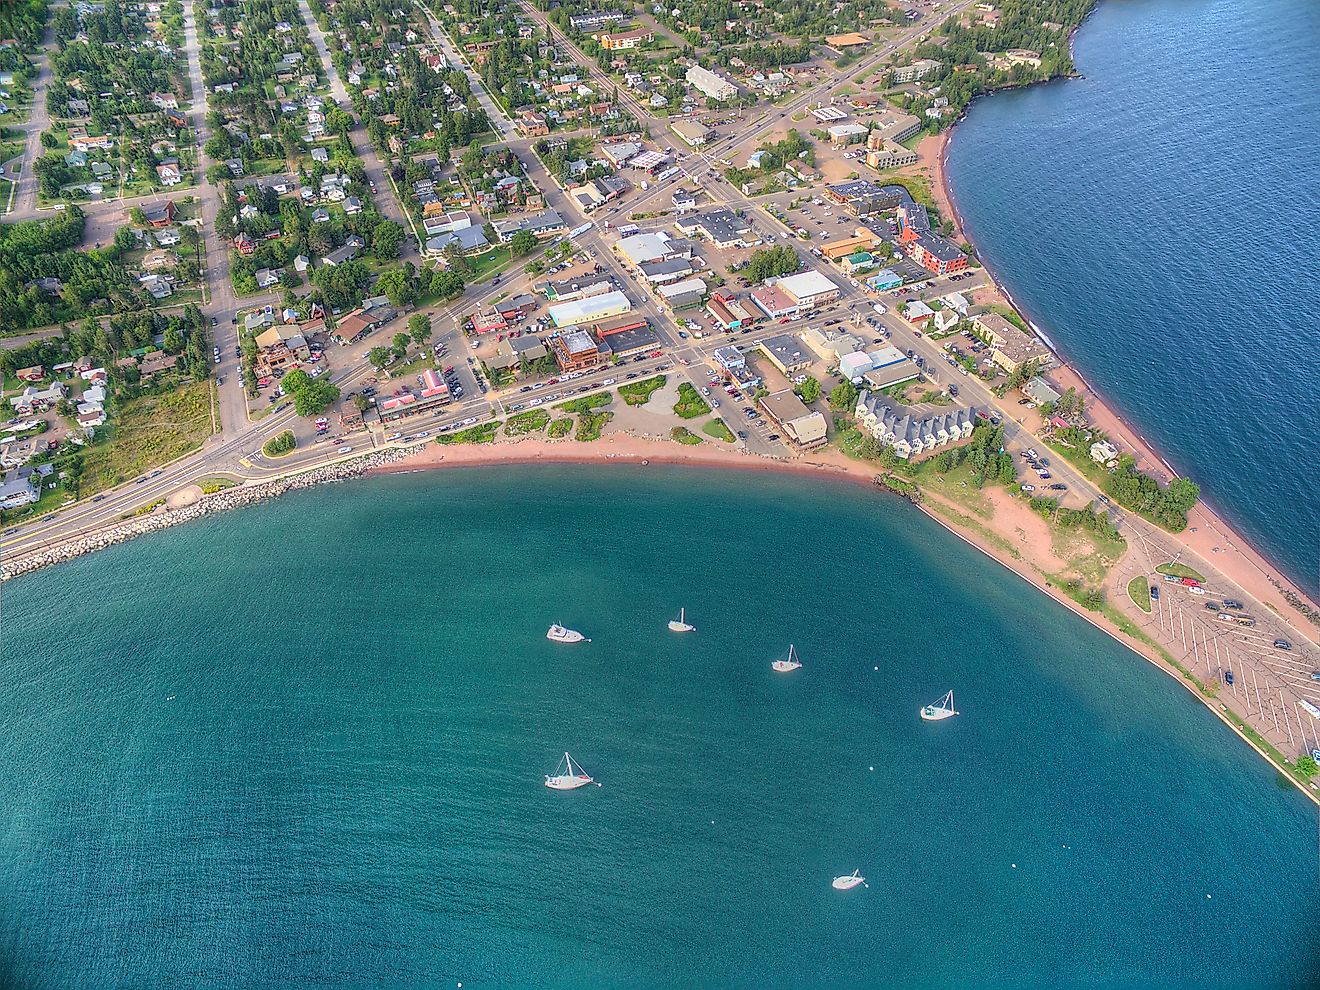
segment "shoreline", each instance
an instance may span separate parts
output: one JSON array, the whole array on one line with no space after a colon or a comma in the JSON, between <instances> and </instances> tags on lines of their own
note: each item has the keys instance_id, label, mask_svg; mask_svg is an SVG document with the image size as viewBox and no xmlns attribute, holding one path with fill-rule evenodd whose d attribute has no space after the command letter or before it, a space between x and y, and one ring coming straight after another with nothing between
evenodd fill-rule
<instances>
[{"instance_id":1,"label":"shoreline","mask_svg":"<svg viewBox=\"0 0 1320 990\"><path fill-rule=\"evenodd\" d=\"M1216 508L1204 491L1188 516L1188 528L1179 534L1168 534L1186 544L1209 563L1226 550L1252 568L1256 575L1285 597L1291 594L1313 613L1320 612L1316 597L1283 569L1254 547ZM1093 386L1054 338L1038 334L1059 363L1048 374L1064 389L1072 385L1086 400L1088 418L1135 457L1137 467L1167 483L1171 478L1183 476L1143 433L1124 417L1117 407ZM983 258L962 217L947 169L947 156L961 118L948 131L937 137L938 144L930 164L934 171L931 187L938 208L946 208L957 237L973 246L979 264L993 287L993 292L1018 311L1031 327L1038 326L1028 309L1013 297L997 274ZM1304 622L1309 622L1306 612L1287 601L1281 614L1286 619L1294 613ZM1211 541L1197 539L1203 526L1217 535L1222 547ZM1316 627L1307 638L1315 639L1320 633Z\"/></svg>"}]
</instances>

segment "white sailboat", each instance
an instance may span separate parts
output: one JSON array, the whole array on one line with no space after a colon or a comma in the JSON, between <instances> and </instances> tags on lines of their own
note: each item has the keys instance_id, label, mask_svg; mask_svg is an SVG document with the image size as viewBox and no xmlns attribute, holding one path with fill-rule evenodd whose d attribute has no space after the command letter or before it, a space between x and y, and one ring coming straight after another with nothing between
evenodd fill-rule
<instances>
[{"instance_id":1,"label":"white sailboat","mask_svg":"<svg viewBox=\"0 0 1320 990\"><path fill-rule=\"evenodd\" d=\"M859 885L866 886L865 882L865 878L861 876L859 870L855 870L853 874L835 877L832 882L832 888L839 890L849 890L854 888Z\"/></svg>"},{"instance_id":2,"label":"white sailboat","mask_svg":"<svg viewBox=\"0 0 1320 990\"><path fill-rule=\"evenodd\" d=\"M777 672L790 672L801 668L802 664L797 658L794 646L790 644L789 650L787 658L773 661L771 665L773 670Z\"/></svg>"},{"instance_id":3,"label":"white sailboat","mask_svg":"<svg viewBox=\"0 0 1320 990\"><path fill-rule=\"evenodd\" d=\"M954 696L952 690L937 702L923 707L920 711L920 715L923 720L936 721L945 719L960 714L954 708Z\"/></svg>"},{"instance_id":4,"label":"white sailboat","mask_svg":"<svg viewBox=\"0 0 1320 990\"><path fill-rule=\"evenodd\" d=\"M553 775L545 775L545 787L558 790L573 790L595 782L592 777L586 774L582 767L573 760L569 753L565 752Z\"/></svg>"},{"instance_id":5,"label":"white sailboat","mask_svg":"<svg viewBox=\"0 0 1320 990\"><path fill-rule=\"evenodd\" d=\"M560 624L556 623L550 626L547 635L547 639L556 642L571 644L591 641L577 630L569 629Z\"/></svg>"},{"instance_id":6,"label":"white sailboat","mask_svg":"<svg viewBox=\"0 0 1320 990\"><path fill-rule=\"evenodd\" d=\"M681 607L679 619L668 621L668 629L674 632L683 633L695 631L695 626L688 624L685 620L685 609Z\"/></svg>"}]
</instances>

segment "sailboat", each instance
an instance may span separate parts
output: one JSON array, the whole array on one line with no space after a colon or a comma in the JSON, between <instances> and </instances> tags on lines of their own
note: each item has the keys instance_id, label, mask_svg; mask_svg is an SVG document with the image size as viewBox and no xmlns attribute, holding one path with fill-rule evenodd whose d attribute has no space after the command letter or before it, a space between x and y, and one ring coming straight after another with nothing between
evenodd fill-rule
<instances>
[{"instance_id":1,"label":"sailboat","mask_svg":"<svg viewBox=\"0 0 1320 990\"><path fill-rule=\"evenodd\" d=\"M582 767L573 760L569 753L565 752L563 757L553 775L545 775L545 787L558 790L573 790L595 782L593 778L586 774Z\"/></svg>"},{"instance_id":2,"label":"sailboat","mask_svg":"<svg viewBox=\"0 0 1320 990\"><path fill-rule=\"evenodd\" d=\"M923 720L936 721L945 719L960 714L954 708L954 697L952 689L949 693L937 702L923 707L920 711L920 715Z\"/></svg>"},{"instance_id":3,"label":"sailboat","mask_svg":"<svg viewBox=\"0 0 1320 990\"><path fill-rule=\"evenodd\" d=\"M685 620L685 609L681 607L679 619L668 621L668 627L670 631L681 633L691 632L695 631L695 626L688 624Z\"/></svg>"},{"instance_id":4,"label":"sailboat","mask_svg":"<svg viewBox=\"0 0 1320 990\"><path fill-rule=\"evenodd\" d=\"M550 626L547 635L547 639L557 642L571 644L583 642L590 642L590 640L578 631L566 628L560 624L556 623Z\"/></svg>"},{"instance_id":5,"label":"sailboat","mask_svg":"<svg viewBox=\"0 0 1320 990\"><path fill-rule=\"evenodd\" d=\"M861 876L859 870L855 870L853 874L835 877L832 882L832 888L839 890L848 890L852 889L858 885L865 885L865 878Z\"/></svg>"},{"instance_id":6,"label":"sailboat","mask_svg":"<svg viewBox=\"0 0 1320 990\"><path fill-rule=\"evenodd\" d=\"M802 666L801 662L797 659L794 646L790 644L788 655L786 659L777 660L773 661L771 665L773 670L777 672L790 672L798 669Z\"/></svg>"}]
</instances>

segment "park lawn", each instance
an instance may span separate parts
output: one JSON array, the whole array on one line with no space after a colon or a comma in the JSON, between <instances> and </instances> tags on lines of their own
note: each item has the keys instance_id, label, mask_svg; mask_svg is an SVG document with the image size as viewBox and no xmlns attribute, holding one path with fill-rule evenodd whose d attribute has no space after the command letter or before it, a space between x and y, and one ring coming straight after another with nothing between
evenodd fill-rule
<instances>
[{"instance_id":1,"label":"park lawn","mask_svg":"<svg viewBox=\"0 0 1320 990\"><path fill-rule=\"evenodd\" d=\"M702 438L689 430L686 427L678 426L671 429L671 437L680 444L689 445L697 445L703 442Z\"/></svg>"},{"instance_id":2,"label":"park lawn","mask_svg":"<svg viewBox=\"0 0 1320 990\"><path fill-rule=\"evenodd\" d=\"M554 408L571 413L585 414L590 412L594 409L610 404L612 398L608 392L598 392L558 404Z\"/></svg>"},{"instance_id":3,"label":"park lawn","mask_svg":"<svg viewBox=\"0 0 1320 990\"><path fill-rule=\"evenodd\" d=\"M574 436L575 440L582 442L589 442L599 439L606 424L612 419L614 414L609 411L601 411L597 412L580 412L578 426Z\"/></svg>"},{"instance_id":4,"label":"park lawn","mask_svg":"<svg viewBox=\"0 0 1320 990\"><path fill-rule=\"evenodd\" d=\"M436 442L443 445L449 445L469 443L477 444L494 442L501 424L498 420L477 425L456 433L442 434L436 438Z\"/></svg>"},{"instance_id":5,"label":"park lawn","mask_svg":"<svg viewBox=\"0 0 1320 990\"><path fill-rule=\"evenodd\" d=\"M1184 564L1169 562L1157 566L1156 571L1161 574L1174 576L1180 578L1189 578L1205 584L1206 578L1199 571Z\"/></svg>"},{"instance_id":6,"label":"park lawn","mask_svg":"<svg viewBox=\"0 0 1320 990\"><path fill-rule=\"evenodd\" d=\"M702 428L702 432L708 436L727 443L733 443L736 439L733 433L720 417L715 417L705 424Z\"/></svg>"},{"instance_id":7,"label":"park lawn","mask_svg":"<svg viewBox=\"0 0 1320 990\"><path fill-rule=\"evenodd\" d=\"M513 416L506 422L504 430L506 436L517 436L544 431L550 423L550 413L543 409L534 409L522 412Z\"/></svg>"},{"instance_id":8,"label":"park lawn","mask_svg":"<svg viewBox=\"0 0 1320 990\"><path fill-rule=\"evenodd\" d=\"M679 385L679 399L674 407L674 411L681 419L694 419L708 414L712 409L691 383L685 382Z\"/></svg>"},{"instance_id":9,"label":"park lawn","mask_svg":"<svg viewBox=\"0 0 1320 990\"><path fill-rule=\"evenodd\" d=\"M1138 575L1128 583L1127 592L1132 601L1147 614L1153 610L1149 584L1147 578L1143 575Z\"/></svg>"},{"instance_id":10,"label":"park lawn","mask_svg":"<svg viewBox=\"0 0 1320 990\"><path fill-rule=\"evenodd\" d=\"M170 391L130 399L120 404L103 438L85 449L80 494L85 497L128 480L148 469L166 463L197 449L213 433L211 407L211 383L210 379L182 384Z\"/></svg>"},{"instance_id":11,"label":"park lawn","mask_svg":"<svg viewBox=\"0 0 1320 990\"><path fill-rule=\"evenodd\" d=\"M629 383L619 387L618 392L624 399L626 404L632 406L644 405L650 398L653 393L664 385L667 379L665 375L658 375L653 377Z\"/></svg>"},{"instance_id":12,"label":"park lawn","mask_svg":"<svg viewBox=\"0 0 1320 990\"><path fill-rule=\"evenodd\" d=\"M512 260L512 250L507 247L497 247L486 253L471 259L469 271L465 275L465 281L470 285L485 281L496 274Z\"/></svg>"}]
</instances>

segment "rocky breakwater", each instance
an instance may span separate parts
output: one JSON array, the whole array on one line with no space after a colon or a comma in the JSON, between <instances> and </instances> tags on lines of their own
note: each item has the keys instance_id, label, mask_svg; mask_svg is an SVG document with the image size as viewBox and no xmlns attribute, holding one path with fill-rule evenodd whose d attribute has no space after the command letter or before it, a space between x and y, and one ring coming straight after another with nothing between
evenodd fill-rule
<instances>
[{"instance_id":1,"label":"rocky breakwater","mask_svg":"<svg viewBox=\"0 0 1320 990\"><path fill-rule=\"evenodd\" d=\"M144 534L191 521L216 512L239 508L282 495L287 492L329 482L348 480L361 476L369 471L403 459L411 453L408 449L391 448L277 479L242 485L212 493L189 505L173 508L164 505L145 515L111 522L93 530L72 533L66 538L18 557L0 562L0 580L7 580L49 565L76 558Z\"/></svg>"}]
</instances>

